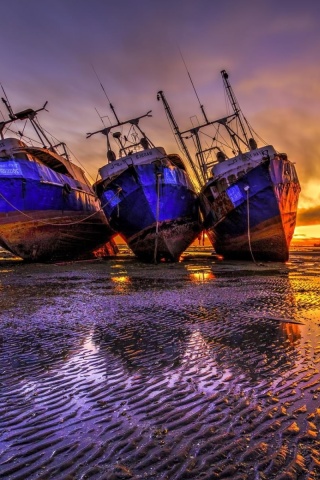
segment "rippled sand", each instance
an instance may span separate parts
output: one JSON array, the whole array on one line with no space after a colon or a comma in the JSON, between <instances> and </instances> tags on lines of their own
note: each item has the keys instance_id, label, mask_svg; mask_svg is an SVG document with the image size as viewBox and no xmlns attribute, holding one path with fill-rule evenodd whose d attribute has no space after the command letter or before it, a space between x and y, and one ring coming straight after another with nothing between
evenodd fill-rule
<instances>
[{"instance_id":1,"label":"rippled sand","mask_svg":"<svg viewBox=\"0 0 320 480\"><path fill-rule=\"evenodd\" d=\"M9 257L0 259L0 477L7 480L150 479L172 480L197 479L320 479L320 260L319 251L293 251L288 264L227 263L209 255L191 255L178 264L143 265L131 257L51 265L31 265Z\"/></svg>"}]
</instances>

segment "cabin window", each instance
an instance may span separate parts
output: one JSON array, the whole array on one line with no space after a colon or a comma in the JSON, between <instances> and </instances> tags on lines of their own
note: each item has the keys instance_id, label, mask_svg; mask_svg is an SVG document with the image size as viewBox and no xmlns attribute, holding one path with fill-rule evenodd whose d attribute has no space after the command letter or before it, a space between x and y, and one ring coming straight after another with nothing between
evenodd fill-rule
<instances>
[{"instance_id":1,"label":"cabin window","mask_svg":"<svg viewBox=\"0 0 320 480\"><path fill-rule=\"evenodd\" d=\"M218 182L217 184L219 192L221 192L225 190L226 190L227 186L227 180L225 178L221 178Z\"/></svg>"},{"instance_id":2,"label":"cabin window","mask_svg":"<svg viewBox=\"0 0 320 480\"><path fill-rule=\"evenodd\" d=\"M236 175L234 174L232 174L228 176L228 181L229 185L233 184L236 180Z\"/></svg>"},{"instance_id":3,"label":"cabin window","mask_svg":"<svg viewBox=\"0 0 320 480\"><path fill-rule=\"evenodd\" d=\"M28 158L26 154L24 153L18 152L20 153L15 153L15 154L9 151L10 152L4 150L0 151L0 159L2 159L6 161L11 160L28 160Z\"/></svg>"},{"instance_id":4,"label":"cabin window","mask_svg":"<svg viewBox=\"0 0 320 480\"><path fill-rule=\"evenodd\" d=\"M0 153L0 158L7 161L8 160L12 160L14 158L11 152L6 150L1 150Z\"/></svg>"},{"instance_id":5,"label":"cabin window","mask_svg":"<svg viewBox=\"0 0 320 480\"><path fill-rule=\"evenodd\" d=\"M21 152L15 154L13 154L13 158L17 160L28 160L28 158L26 154Z\"/></svg>"},{"instance_id":6,"label":"cabin window","mask_svg":"<svg viewBox=\"0 0 320 480\"><path fill-rule=\"evenodd\" d=\"M237 175L238 179L245 175L245 171L239 171Z\"/></svg>"},{"instance_id":7,"label":"cabin window","mask_svg":"<svg viewBox=\"0 0 320 480\"><path fill-rule=\"evenodd\" d=\"M218 188L214 185L210 187L211 192L214 198L216 198L219 194Z\"/></svg>"}]
</instances>

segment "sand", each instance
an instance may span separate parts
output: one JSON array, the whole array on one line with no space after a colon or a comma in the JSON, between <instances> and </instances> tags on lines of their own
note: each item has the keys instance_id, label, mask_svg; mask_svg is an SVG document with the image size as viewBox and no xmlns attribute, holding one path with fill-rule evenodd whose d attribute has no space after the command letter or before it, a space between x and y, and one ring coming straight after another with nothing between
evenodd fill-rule
<instances>
[{"instance_id":1,"label":"sand","mask_svg":"<svg viewBox=\"0 0 320 480\"><path fill-rule=\"evenodd\" d=\"M212 479L320 479L320 249L292 251L288 264L256 264L248 262L224 262L207 252L203 256L192 250L179 264L145 265L128 256L111 259L55 264L28 264L3 254L0 263L0 477L7 480L59 479L155 479L159 480Z\"/></svg>"}]
</instances>

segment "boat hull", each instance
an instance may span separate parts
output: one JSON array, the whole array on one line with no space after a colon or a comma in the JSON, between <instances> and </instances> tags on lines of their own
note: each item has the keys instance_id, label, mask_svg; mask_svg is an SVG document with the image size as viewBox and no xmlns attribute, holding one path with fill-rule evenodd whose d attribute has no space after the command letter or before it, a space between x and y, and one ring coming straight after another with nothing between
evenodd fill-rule
<instances>
[{"instance_id":1,"label":"boat hull","mask_svg":"<svg viewBox=\"0 0 320 480\"><path fill-rule=\"evenodd\" d=\"M47 261L66 260L93 255L93 251L110 241L115 232L111 229L101 208L100 202L90 187L66 175L59 174L44 166L31 161L25 160L19 162L15 161L1 162L0 169L0 245L14 254L28 261ZM108 248L113 246L112 241Z\"/></svg>"},{"instance_id":2,"label":"boat hull","mask_svg":"<svg viewBox=\"0 0 320 480\"><path fill-rule=\"evenodd\" d=\"M297 208L300 188L293 165L290 161L290 174L288 177L288 166L274 159L268 159L249 171L223 192L217 198L213 198L211 191L214 181L209 182L203 189L201 195L203 208L205 212L205 227L209 238L217 254L226 258L244 260L252 259L257 260L286 262L289 257L289 247L295 229Z\"/></svg>"},{"instance_id":3,"label":"boat hull","mask_svg":"<svg viewBox=\"0 0 320 480\"><path fill-rule=\"evenodd\" d=\"M194 241L201 231L199 200L186 172L182 169L175 166L161 166L151 163L152 164L134 165L130 166L122 173L110 181L105 182L100 198L106 216L112 228L120 234L137 257L143 261L149 262L156 261L178 261L181 255L190 244Z\"/></svg>"},{"instance_id":4,"label":"boat hull","mask_svg":"<svg viewBox=\"0 0 320 480\"><path fill-rule=\"evenodd\" d=\"M95 221L86 221L86 215L72 212L64 212L63 216L59 215L59 212L53 211L27 211L26 214L33 218L33 220L25 221L26 216L16 215L0 216L0 245L7 250L27 261L46 261L69 260L80 258L87 258L95 256L94 251L105 244L108 251L116 254L116 247L110 243L110 230L108 226L104 225L104 219L99 212Z\"/></svg>"}]
</instances>

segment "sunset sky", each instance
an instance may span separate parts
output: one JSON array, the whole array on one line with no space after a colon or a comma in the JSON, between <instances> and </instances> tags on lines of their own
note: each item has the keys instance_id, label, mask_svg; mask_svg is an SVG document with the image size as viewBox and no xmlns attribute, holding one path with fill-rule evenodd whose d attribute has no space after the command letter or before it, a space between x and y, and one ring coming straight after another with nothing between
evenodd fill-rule
<instances>
[{"instance_id":1,"label":"sunset sky","mask_svg":"<svg viewBox=\"0 0 320 480\"><path fill-rule=\"evenodd\" d=\"M107 100L96 76L96 72L121 120L145 114L151 109L153 117L140 124L153 142L171 152L178 151L161 103L156 100L157 90L163 90L182 130L191 127L190 117L201 117L198 103L181 57L181 51L201 101L205 106L208 117L213 120L227 114L220 70L225 69L245 115L262 138L295 162L302 189L295 238L302 239L309 237L320 238L320 15L320 3L313 0L298 1L250 0L120 0L3 0L1 4L1 25L0 34L2 55L0 81L15 111L29 107L38 108L47 100L49 113L43 112L39 118L43 126L61 141L65 142L94 181L99 167L106 163L106 139L100 134L86 140L86 133L103 128L98 113L114 122ZM1 117L7 118L7 113L1 101Z\"/></svg>"}]
</instances>

